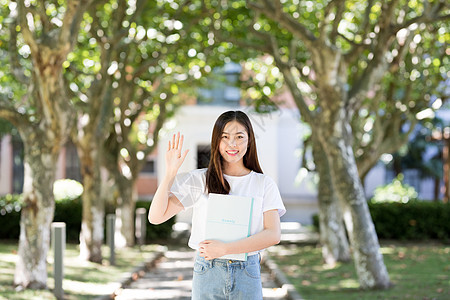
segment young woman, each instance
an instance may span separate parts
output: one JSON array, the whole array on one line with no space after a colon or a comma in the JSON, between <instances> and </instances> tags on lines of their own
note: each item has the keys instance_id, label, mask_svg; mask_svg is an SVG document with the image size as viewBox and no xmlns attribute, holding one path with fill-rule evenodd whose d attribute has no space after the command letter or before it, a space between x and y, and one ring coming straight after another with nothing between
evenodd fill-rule
<instances>
[{"instance_id":1,"label":"young woman","mask_svg":"<svg viewBox=\"0 0 450 300\"><path fill-rule=\"evenodd\" d=\"M188 245L197 251L194 268L192 299L241 299L250 300L263 299L260 272L260 251L280 242L280 218L286 211L275 182L269 177L263 174L258 161L255 138L251 123L247 115L240 111L228 111L219 116L214 125L211 142L211 158L207 169L199 169L176 175L189 150L182 151L183 137L179 132L169 143L165 159L166 165L166 172L156 192L149 211L149 221L154 224L161 224L184 209L193 208L192 229ZM226 243L216 240L205 240L206 208L209 193L227 194L252 197L254 202L251 224L251 235L247 238L233 242ZM226 254L248 253L246 261L225 260L220 258Z\"/></svg>"}]
</instances>

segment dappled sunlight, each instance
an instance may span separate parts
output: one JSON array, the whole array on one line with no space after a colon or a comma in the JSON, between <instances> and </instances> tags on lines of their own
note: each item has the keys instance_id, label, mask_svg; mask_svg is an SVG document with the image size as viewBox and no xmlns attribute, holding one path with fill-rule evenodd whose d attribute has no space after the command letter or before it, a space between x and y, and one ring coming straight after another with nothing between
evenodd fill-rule
<instances>
[{"instance_id":1,"label":"dappled sunlight","mask_svg":"<svg viewBox=\"0 0 450 300\"><path fill-rule=\"evenodd\" d=\"M116 266L109 265L109 249L105 246L101 248L104 256L104 264L98 264L84 260L79 257L79 246L74 244L67 244L64 254L64 276L63 285L66 300L92 299L97 296L110 294L119 287L117 282L126 275L130 275L130 268L144 263L152 259L155 255L155 251L164 250L161 246L155 245L145 245L140 248L136 247L116 250ZM0 300L9 299L13 296L15 300L27 299L55 299L51 290L54 286L53 271L53 254L52 249L49 250L47 261L47 268L48 276L47 283L49 290L30 291L26 290L19 293L14 290L13 283L15 267L18 257L16 252L17 244L5 244L0 246L0 267L1 271L0 276ZM2 297L4 294L6 298Z\"/></svg>"},{"instance_id":2,"label":"dappled sunlight","mask_svg":"<svg viewBox=\"0 0 450 300\"><path fill-rule=\"evenodd\" d=\"M395 248L391 247L380 247L380 250L381 254L385 255L390 254L394 254L395 250Z\"/></svg>"},{"instance_id":3,"label":"dappled sunlight","mask_svg":"<svg viewBox=\"0 0 450 300\"><path fill-rule=\"evenodd\" d=\"M292 245L281 245L274 247L275 249L270 251L272 258L286 274L291 282L305 299L344 299L348 300L371 299L394 299L401 295L406 299L446 299L450 297L450 264L448 257L450 246L430 242L424 243L402 243L397 241L382 245L380 250L383 255L393 287L387 290L361 290L353 262L347 263L338 263L334 266L329 266L323 263L322 255L320 247Z\"/></svg>"},{"instance_id":4,"label":"dappled sunlight","mask_svg":"<svg viewBox=\"0 0 450 300\"><path fill-rule=\"evenodd\" d=\"M353 279L345 279L340 281L339 285L344 288L359 288L359 284L357 280Z\"/></svg>"},{"instance_id":5,"label":"dappled sunlight","mask_svg":"<svg viewBox=\"0 0 450 300\"><path fill-rule=\"evenodd\" d=\"M90 295L94 296L95 295L105 295L109 294L113 291L120 287L120 283L109 283L101 284L93 282L84 282L69 280L63 280L63 286L66 292L66 293L70 293L75 295L79 294Z\"/></svg>"}]
</instances>

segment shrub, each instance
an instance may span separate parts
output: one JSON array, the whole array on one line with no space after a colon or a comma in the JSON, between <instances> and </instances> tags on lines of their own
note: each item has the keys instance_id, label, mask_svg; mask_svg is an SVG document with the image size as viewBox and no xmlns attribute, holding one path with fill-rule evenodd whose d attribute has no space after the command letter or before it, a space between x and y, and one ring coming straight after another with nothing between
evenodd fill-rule
<instances>
[{"instance_id":1,"label":"shrub","mask_svg":"<svg viewBox=\"0 0 450 300\"><path fill-rule=\"evenodd\" d=\"M450 204L440 202L418 201L411 201L407 203L369 203L370 212L379 238L391 239L410 240L435 239L446 241L450 240L450 224L448 221L450 218Z\"/></svg>"},{"instance_id":2,"label":"shrub","mask_svg":"<svg viewBox=\"0 0 450 300\"><path fill-rule=\"evenodd\" d=\"M368 202L371 215L377 234L380 239L415 240L437 239L447 243L450 239L450 210L450 203L447 203L415 200L407 203L388 202L380 203ZM319 228L319 220L317 214L313 216L313 223L316 228Z\"/></svg>"},{"instance_id":3,"label":"shrub","mask_svg":"<svg viewBox=\"0 0 450 300\"><path fill-rule=\"evenodd\" d=\"M154 225L147 222L146 239L147 243L150 242L154 242L160 240L164 240L169 239L171 235L173 230L172 227L175 223L176 217L174 217L169 220L163 223L158 225ZM151 202L147 201L138 201L136 204L136 209L139 208L146 208L148 214L148 210Z\"/></svg>"},{"instance_id":4,"label":"shrub","mask_svg":"<svg viewBox=\"0 0 450 300\"><path fill-rule=\"evenodd\" d=\"M61 179L55 181L53 189L54 198L56 203L74 200L80 197L84 191L83 187L81 183L77 181L69 179Z\"/></svg>"},{"instance_id":5,"label":"shrub","mask_svg":"<svg viewBox=\"0 0 450 300\"><path fill-rule=\"evenodd\" d=\"M82 201L80 196L73 198L74 193L65 193L65 196L60 196L55 206L54 222L62 222L66 223L66 237L67 241L77 243L79 240L79 236L81 228L82 212ZM0 198L0 239L18 239L20 232L20 212L22 204L20 195L7 195ZM170 238L172 231L172 227L175 222L175 218L173 218L160 225L154 225L147 223L146 234L146 239L147 243L163 240ZM136 208L144 207L148 210L150 203L149 201L137 201ZM107 213L114 213L114 207L106 207L105 218ZM73 185L75 182L65 182L65 184Z\"/></svg>"},{"instance_id":6,"label":"shrub","mask_svg":"<svg viewBox=\"0 0 450 300\"><path fill-rule=\"evenodd\" d=\"M20 212L22 204L20 195L14 195L8 194L0 197L0 239L18 239L20 232Z\"/></svg>"},{"instance_id":7,"label":"shrub","mask_svg":"<svg viewBox=\"0 0 450 300\"><path fill-rule=\"evenodd\" d=\"M392 202L406 203L412 200L416 200L418 195L414 188L408 185L403 183L403 175L399 174L391 183L383 186L377 187L374 192L374 197L370 200L375 203Z\"/></svg>"}]
</instances>

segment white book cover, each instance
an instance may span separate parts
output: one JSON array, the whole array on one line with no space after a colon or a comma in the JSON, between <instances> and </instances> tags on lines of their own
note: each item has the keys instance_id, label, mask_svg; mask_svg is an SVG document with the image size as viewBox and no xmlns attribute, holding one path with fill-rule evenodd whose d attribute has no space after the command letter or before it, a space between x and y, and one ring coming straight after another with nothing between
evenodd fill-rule
<instances>
[{"instance_id":1,"label":"white book cover","mask_svg":"<svg viewBox=\"0 0 450 300\"><path fill-rule=\"evenodd\" d=\"M239 240L250 236L252 214L253 208L253 198L240 196L218 194L210 193L207 205L206 239L211 240L219 240L223 242L230 242ZM239 254L232 254L223 256L219 258L247 261L247 253L241 253Z\"/></svg>"}]
</instances>

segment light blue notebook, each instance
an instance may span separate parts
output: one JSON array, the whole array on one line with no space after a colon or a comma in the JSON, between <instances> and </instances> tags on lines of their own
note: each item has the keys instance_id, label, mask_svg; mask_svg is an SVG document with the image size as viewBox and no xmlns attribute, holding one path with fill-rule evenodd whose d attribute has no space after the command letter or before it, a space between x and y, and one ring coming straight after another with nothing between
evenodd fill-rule
<instances>
[{"instance_id":1,"label":"light blue notebook","mask_svg":"<svg viewBox=\"0 0 450 300\"><path fill-rule=\"evenodd\" d=\"M230 242L242 239L250 236L252 214L253 208L253 198L240 196L218 194L210 193L207 206L206 239L210 239L219 240L225 242ZM234 254L226 255L221 258L245 261L247 260L247 253L241 253L239 254Z\"/></svg>"}]
</instances>

